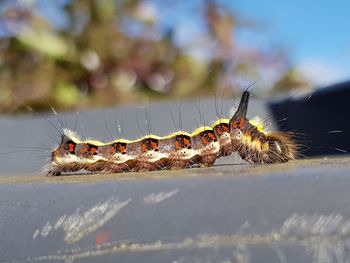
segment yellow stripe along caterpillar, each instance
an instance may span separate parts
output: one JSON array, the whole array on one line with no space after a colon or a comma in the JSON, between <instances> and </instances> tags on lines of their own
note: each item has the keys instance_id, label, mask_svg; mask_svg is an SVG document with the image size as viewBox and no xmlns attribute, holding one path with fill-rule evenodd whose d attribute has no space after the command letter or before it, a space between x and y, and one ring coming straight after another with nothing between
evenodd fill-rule
<instances>
[{"instance_id":1,"label":"yellow stripe along caterpillar","mask_svg":"<svg viewBox=\"0 0 350 263\"><path fill-rule=\"evenodd\" d=\"M206 167L212 166L220 156L228 156L236 152L245 160L251 163L273 163L286 162L296 158L298 146L295 142L291 133L285 132L271 132L265 131L261 122L256 119L248 120L247 113L250 91L244 90L238 108L230 119L220 118L210 126L202 126L189 133L182 131L178 131L163 137L151 134L135 140L119 139L106 143L93 140L82 141L74 132L64 129L60 145L51 153L51 161L48 175L60 175L64 173L72 173L82 170L105 173L116 173L132 171L152 171L166 169L183 169L195 166Z\"/></svg>"}]
</instances>

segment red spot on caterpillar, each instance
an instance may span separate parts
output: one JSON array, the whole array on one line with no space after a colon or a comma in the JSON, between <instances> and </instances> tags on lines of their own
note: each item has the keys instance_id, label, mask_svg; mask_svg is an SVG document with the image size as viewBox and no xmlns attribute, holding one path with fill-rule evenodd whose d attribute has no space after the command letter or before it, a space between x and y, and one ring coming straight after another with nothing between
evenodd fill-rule
<instances>
[{"instance_id":1,"label":"red spot on caterpillar","mask_svg":"<svg viewBox=\"0 0 350 263\"><path fill-rule=\"evenodd\" d=\"M229 126L225 124L220 125L222 126L224 132L229 132Z\"/></svg>"},{"instance_id":2,"label":"red spot on caterpillar","mask_svg":"<svg viewBox=\"0 0 350 263\"><path fill-rule=\"evenodd\" d=\"M157 142L152 140L151 142L151 146L152 150L157 150L158 148L158 143Z\"/></svg>"},{"instance_id":3,"label":"red spot on caterpillar","mask_svg":"<svg viewBox=\"0 0 350 263\"><path fill-rule=\"evenodd\" d=\"M242 128L245 122L245 120L246 119L242 118L241 117L239 125L240 127L241 128Z\"/></svg>"},{"instance_id":4,"label":"red spot on caterpillar","mask_svg":"<svg viewBox=\"0 0 350 263\"><path fill-rule=\"evenodd\" d=\"M101 245L109 241L111 236L111 231L102 231L104 232L100 232L96 234L96 236L95 241L96 245Z\"/></svg>"},{"instance_id":5,"label":"red spot on caterpillar","mask_svg":"<svg viewBox=\"0 0 350 263\"><path fill-rule=\"evenodd\" d=\"M87 152L87 147L84 147L81 149L81 153L84 154Z\"/></svg>"},{"instance_id":6,"label":"red spot on caterpillar","mask_svg":"<svg viewBox=\"0 0 350 263\"><path fill-rule=\"evenodd\" d=\"M185 144L186 148L190 148L191 147L191 143L189 139L188 138L184 138L183 143L184 141L184 146Z\"/></svg>"},{"instance_id":7,"label":"red spot on caterpillar","mask_svg":"<svg viewBox=\"0 0 350 263\"><path fill-rule=\"evenodd\" d=\"M89 151L90 153L91 154L93 155L98 153L96 152L98 151L96 147L90 147Z\"/></svg>"},{"instance_id":8,"label":"red spot on caterpillar","mask_svg":"<svg viewBox=\"0 0 350 263\"><path fill-rule=\"evenodd\" d=\"M216 141L216 137L214 133L212 132L208 132L208 135L211 140L212 141Z\"/></svg>"},{"instance_id":9,"label":"red spot on caterpillar","mask_svg":"<svg viewBox=\"0 0 350 263\"><path fill-rule=\"evenodd\" d=\"M246 119L242 118L241 119L233 121L232 124L232 128L242 129L243 126L245 122L245 120Z\"/></svg>"},{"instance_id":10,"label":"red spot on caterpillar","mask_svg":"<svg viewBox=\"0 0 350 263\"><path fill-rule=\"evenodd\" d=\"M115 154L116 152L116 147L115 146L111 146L109 152L111 154Z\"/></svg>"},{"instance_id":11,"label":"red spot on caterpillar","mask_svg":"<svg viewBox=\"0 0 350 263\"><path fill-rule=\"evenodd\" d=\"M205 137L204 135L205 134L201 135L201 139L202 143L204 146L207 145L208 142Z\"/></svg>"},{"instance_id":12,"label":"red spot on caterpillar","mask_svg":"<svg viewBox=\"0 0 350 263\"><path fill-rule=\"evenodd\" d=\"M148 151L147 146L146 144L142 142L141 145L141 152L145 153L146 152Z\"/></svg>"},{"instance_id":13,"label":"red spot on caterpillar","mask_svg":"<svg viewBox=\"0 0 350 263\"><path fill-rule=\"evenodd\" d=\"M215 129L217 134L220 136L222 133L222 132L219 126L218 125Z\"/></svg>"},{"instance_id":14,"label":"red spot on caterpillar","mask_svg":"<svg viewBox=\"0 0 350 263\"><path fill-rule=\"evenodd\" d=\"M175 143L175 150L179 150L180 149L180 145L179 141L176 140Z\"/></svg>"},{"instance_id":15,"label":"red spot on caterpillar","mask_svg":"<svg viewBox=\"0 0 350 263\"><path fill-rule=\"evenodd\" d=\"M69 153L74 153L75 149L75 145L73 143L69 143L68 145L68 149Z\"/></svg>"},{"instance_id":16,"label":"red spot on caterpillar","mask_svg":"<svg viewBox=\"0 0 350 263\"><path fill-rule=\"evenodd\" d=\"M120 153L125 154L126 152L126 146L121 144L119 144L119 151Z\"/></svg>"}]
</instances>

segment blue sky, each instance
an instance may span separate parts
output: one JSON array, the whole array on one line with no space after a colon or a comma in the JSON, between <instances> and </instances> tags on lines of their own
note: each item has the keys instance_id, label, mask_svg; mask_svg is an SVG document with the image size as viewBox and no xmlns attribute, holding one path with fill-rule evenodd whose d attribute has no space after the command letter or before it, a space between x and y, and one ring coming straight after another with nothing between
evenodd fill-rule
<instances>
[{"instance_id":1,"label":"blue sky","mask_svg":"<svg viewBox=\"0 0 350 263\"><path fill-rule=\"evenodd\" d=\"M242 31L238 33L238 40L242 45L263 46L280 44L287 48L292 63L296 65L309 79L317 85L325 85L335 82L350 79L350 0L330 0L311 1L303 0L284 1L274 0L257 1L253 0L218 0L216 1L230 7L240 18L253 20L257 26L257 30L251 31ZM154 4L162 11L158 16L165 25L175 23L179 24L178 42L186 42L187 35L200 34L201 26L196 23L196 10L203 1L195 0L178 2L172 6L162 6L162 0L153 0ZM172 1L166 1L167 4Z\"/></svg>"},{"instance_id":2,"label":"blue sky","mask_svg":"<svg viewBox=\"0 0 350 263\"><path fill-rule=\"evenodd\" d=\"M350 26L350 1L342 0L328 1L304 1L300 0L288 1L269 0L259 1L246 0L244 1L236 1L231 4L233 8L239 10L242 15L250 16L266 25L271 38L275 41L283 43L289 49L293 62L305 70L309 70L313 74L312 69L306 67L314 67L315 71L319 70L322 74L327 72L335 76L319 76L319 78L340 80L350 78L350 34L349 30Z\"/></svg>"},{"instance_id":3,"label":"blue sky","mask_svg":"<svg viewBox=\"0 0 350 263\"><path fill-rule=\"evenodd\" d=\"M284 43L292 48L296 56L321 56L333 58L341 58L347 54L350 60L350 35L348 31L350 24L350 1L343 0L335 1L304 1L298 0L290 1L267 0L263 1L238 1L231 5L241 11L241 14L255 18L256 20L266 24L273 37Z\"/></svg>"}]
</instances>

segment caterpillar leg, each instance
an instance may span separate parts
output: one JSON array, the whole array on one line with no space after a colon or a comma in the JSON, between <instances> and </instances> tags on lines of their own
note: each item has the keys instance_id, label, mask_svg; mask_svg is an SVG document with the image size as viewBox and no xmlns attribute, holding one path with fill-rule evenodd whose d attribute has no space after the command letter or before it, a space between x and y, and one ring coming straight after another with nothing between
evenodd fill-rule
<instances>
[{"instance_id":1,"label":"caterpillar leg","mask_svg":"<svg viewBox=\"0 0 350 263\"><path fill-rule=\"evenodd\" d=\"M147 150L146 152L142 153L137 157L137 161L134 168L135 171L153 171L162 169L168 165L169 160L167 154L160 153L159 151L151 150Z\"/></svg>"},{"instance_id":2,"label":"caterpillar leg","mask_svg":"<svg viewBox=\"0 0 350 263\"><path fill-rule=\"evenodd\" d=\"M79 163L75 162L71 163L67 163L63 164L51 163L51 165L49 171L47 172L47 176L58 176L63 174L64 173L72 173L77 172L83 169L83 165Z\"/></svg>"},{"instance_id":3,"label":"caterpillar leg","mask_svg":"<svg viewBox=\"0 0 350 263\"><path fill-rule=\"evenodd\" d=\"M215 154L208 154L204 156L199 159L198 163L200 167L209 167L213 166L217 158L217 155Z\"/></svg>"},{"instance_id":4,"label":"caterpillar leg","mask_svg":"<svg viewBox=\"0 0 350 263\"><path fill-rule=\"evenodd\" d=\"M193 148L185 148L185 147L178 150L176 150L169 154L169 159L168 168L173 170L182 169L188 168L195 163L199 156L198 152L197 151L192 149Z\"/></svg>"},{"instance_id":5,"label":"caterpillar leg","mask_svg":"<svg viewBox=\"0 0 350 263\"><path fill-rule=\"evenodd\" d=\"M133 169L136 165L137 161L133 159L129 159L128 161L115 163L114 161L109 162L109 164L105 167L104 172L109 173L119 173L132 171Z\"/></svg>"},{"instance_id":6,"label":"caterpillar leg","mask_svg":"<svg viewBox=\"0 0 350 263\"><path fill-rule=\"evenodd\" d=\"M169 159L169 164L168 168L172 170L176 170L189 168L192 162L193 161L187 160L183 160L176 158L172 158L174 159Z\"/></svg>"},{"instance_id":7,"label":"caterpillar leg","mask_svg":"<svg viewBox=\"0 0 350 263\"><path fill-rule=\"evenodd\" d=\"M103 171L105 167L107 162L104 160L99 160L93 163L89 163L84 165L84 170L86 170L90 172L99 172Z\"/></svg>"},{"instance_id":8,"label":"caterpillar leg","mask_svg":"<svg viewBox=\"0 0 350 263\"><path fill-rule=\"evenodd\" d=\"M157 161L151 162L143 160L138 161L134 168L134 171L138 172L151 171L161 170L162 169L168 165L168 159L164 159Z\"/></svg>"}]
</instances>

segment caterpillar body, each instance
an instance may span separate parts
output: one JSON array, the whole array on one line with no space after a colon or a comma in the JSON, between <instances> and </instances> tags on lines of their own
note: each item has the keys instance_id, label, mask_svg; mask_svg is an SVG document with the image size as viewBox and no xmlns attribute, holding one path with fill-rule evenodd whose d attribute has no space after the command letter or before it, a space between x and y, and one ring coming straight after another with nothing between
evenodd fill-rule
<instances>
[{"instance_id":1,"label":"caterpillar body","mask_svg":"<svg viewBox=\"0 0 350 263\"><path fill-rule=\"evenodd\" d=\"M152 171L166 169L183 169L195 166L206 167L213 166L217 158L230 155L236 152L245 160L251 163L271 163L286 162L295 158L298 148L291 134L286 132L269 132L264 130L262 123L256 119L248 120L247 112L250 93L247 89L243 94L237 110L229 120L221 118L214 122L212 126L202 126L190 133L183 131L178 131L163 137L151 134L135 140L119 139L106 143L93 140L82 141L73 131L64 129L60 145L51 152L51 161L48 175L60 175L64 173L73 173L83 170L91 172L112 173L117 173L133 171Z\"/></svg>"}]
</instances>

